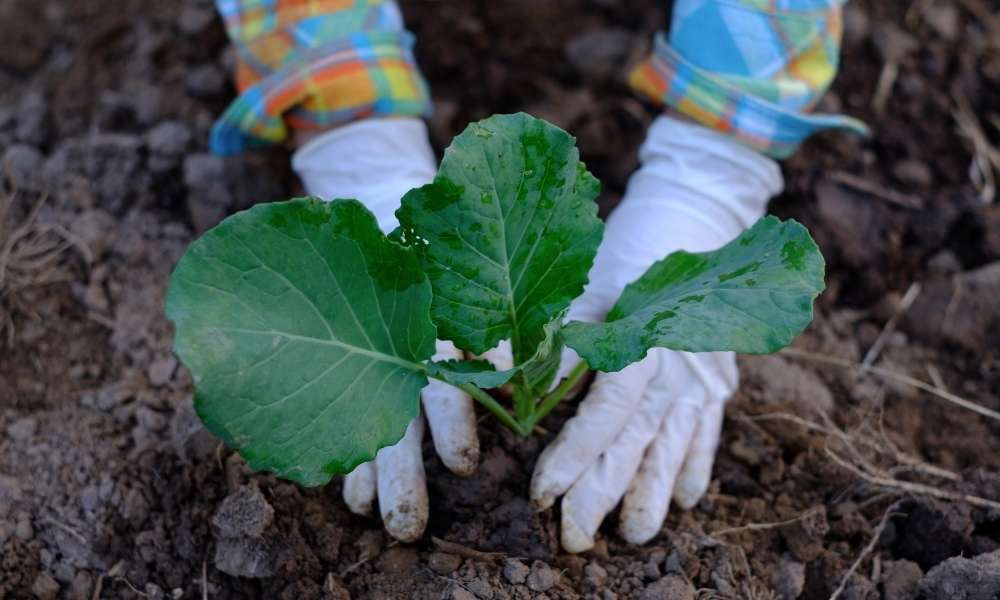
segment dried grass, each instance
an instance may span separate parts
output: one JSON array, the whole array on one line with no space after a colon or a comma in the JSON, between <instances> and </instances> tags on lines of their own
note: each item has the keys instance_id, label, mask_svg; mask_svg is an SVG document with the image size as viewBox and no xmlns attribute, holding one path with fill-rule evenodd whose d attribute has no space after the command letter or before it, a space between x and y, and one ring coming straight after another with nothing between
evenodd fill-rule
<instances>
[{"instance_id":1,"label":"dried grass","mask_svg":"<svg viewBox=\"0 0 1000 600\"><path fill-rule=\"evenodd\" d=\"M89 266L92 257L89 248L80 239L58 223L42 221L38 218L48 197L42 196L36 200L26 216L19 218L16 209L19 198L16 182L8 180L5 185L0 181L0 341L10 347L14 346L16 330L14 317L15 313L30 313L30 304L24 299L24 293L30 289L71 280L75 277L66 253L73 249Z\"/></svg>"}]
</instances>

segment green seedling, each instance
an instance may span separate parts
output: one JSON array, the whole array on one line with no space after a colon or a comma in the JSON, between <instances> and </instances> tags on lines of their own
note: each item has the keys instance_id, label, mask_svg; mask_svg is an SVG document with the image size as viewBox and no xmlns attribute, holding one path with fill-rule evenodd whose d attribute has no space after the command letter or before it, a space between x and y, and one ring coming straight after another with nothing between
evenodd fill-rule
<instances>
[{"instance_id":1,"label":"green seedling","mask_svg":"<svg viewBox=\"0 0 1000 600\"><path fill-rule=\"evenodd\" d=\"M432 377L462 388L516 433L527 436L589 370L616 371L644 357L653 346L692 352L723 351L770 354L789 344L812 320L812 302L823 288L824 260L803 226L768 216L719 250L701 253L675 252L651 266L639 279L627 286L603 323L564 322L567 307L583 290L604 230L595 205L600 185L580 161L574 138L556 126L524 114L494 116L470 125L447 149L434 182L406 193L397 212L400 228L385 237L373 216L359 201L306 198L259 205L229 217L192 244L172 275L165 311L176 327L175 351L194 376L196 411L209 429L242 454L251 466L306 485L319 485L372 459L380 448L396 443L419 410L419 393ZM436 339L450 340L473 356L510 339L515 366L500 373L484 360L432 362ZM585 361L552 390L563 345L573 348ZM510 403L486 391L509 384L514 393Z\"/></svg>"}]
</instances>

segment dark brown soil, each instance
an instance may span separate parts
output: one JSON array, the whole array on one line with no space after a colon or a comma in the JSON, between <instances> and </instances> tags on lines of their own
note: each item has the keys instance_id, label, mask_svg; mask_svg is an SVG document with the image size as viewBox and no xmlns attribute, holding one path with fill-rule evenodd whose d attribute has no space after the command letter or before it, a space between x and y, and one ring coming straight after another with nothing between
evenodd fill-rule
<instances>
[{"instance_id":1,"label":"dark brown soil","mask_svg":"<svg viewBox=\"0 0 1000 600\"><path fill-rule=\"evenodd\" d=\"M351 515L340 502L340 482L312 490L255 473L202 429L191 409L191 380L170 354L171 331L161 309L171 267L196 234L231 211L295 192L285 149L243 158L221 160L206 154L207 129L234 92L225 78L232 59L210 1L4 0L0 5L0 158L20 189L7 221L22 222L42 192L48 196L36 223L63 226L75 243L52 268L62 280L0 296L0 598L405 598L729 598L821 600L831 596L877 532L879 538L839 594L848 599L996 599L1000 586L1000 511L958 499L965 495L1000 501L1000 424L906 384L791 355L742 360L743 385L730 407L711 492L693 511L672 513L661 535L645 547L623 545L610 518L594 551L575 557L558 551L555 512L534 513L525 500L532 464L547 438L516 439L486 418L481 428L484 459L477 475L459 480L426 452L432 516L426 537L412 546L392 543L376 522ZM795 345L801 350L858 362L869 352L912 283L922 290L878 354L875 365L930 382L992 410L1000 410L1000 211L973 168L974 146L955 118L966 104L987 144L1000 142L1000 5L982 0L943 0L902 3L867 0L848 7L843 69L823 107L863 117L874 127L871 140L823 134L785 164L787 187L771 209L812 229L829 262L829 289L819 300L816 322ZM643 55L667 11L660 1L589 0L440 2L402 1L438 105L431 132L439 149L469 121L496 112L526 110L575 132L587 164L605 184L602 210L613 208L636 161L636 148L656 110L632 98L622 81L623 68ZM886 478L932 487L940 497L884 486ZM574 408L565 405L543 425L555 432ZM879 80L896 69L895 82L879 100Z\"/></svg>"}]
</instances>

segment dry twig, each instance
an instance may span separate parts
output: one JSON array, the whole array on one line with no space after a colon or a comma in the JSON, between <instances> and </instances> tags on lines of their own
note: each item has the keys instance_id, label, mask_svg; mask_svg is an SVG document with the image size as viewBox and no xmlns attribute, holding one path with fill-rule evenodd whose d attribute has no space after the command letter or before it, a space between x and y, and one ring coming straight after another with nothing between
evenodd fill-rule
<instances>
[{"instance_id":1,"label":"dry twig","mask_svg":"<svg viewBox=\"0 0 1000 600\"><path fill-rule=\"evenodd\" d=\"M828 600L837 600L845 590L850 578L857 570L865 558L872 553L890 519L895 513L899 505L899 500L890 506L884 513L877 527L873 532L871 539L842 578L840 583Z\"/></svg>"},{"instance_id":2,"label":"dry twig","mask_svg":"<svg viewBox=\"0 0 1000 600\"><path fill-rule=\"evenodd\" d=\"M899 192L882 186L865 178L843 171L834 171L828 175L830 180L893 204L912 209L921 209L924 203L919 197Z\"/></svg>"},{"instance_id":3,"label":"dry twig","mask_svg":"<svg viewBox=\"0 0 1000 600\"><path fill-rule=\"evenodd\" d=\"M503 553L495 552L486 552L473 549L457 543L448 541L437 537L432 537L432 541L436 547L445 552L453 554L469 559L484 561L492 561L506 557Z\"/></svg>"},{"instance_id":4,"label":"dry twig","mask_svg":"<svg viewBox=\"0 0 1000 600\"><path fill-rule=\"evenodd\" d=\"M862 368L866 369L870 368L878 357L889 338L895 330L899 320L912 305L921 292L921 285L917 282L913 282L909 287L902 298L894 313L885 325L873 344L866 354L861 364Z\"/></svg>"},{"instance_id":5,"label":"dry twig","mask_svg":"<svg viewBox=\"0 0 1000 600\"><path fill-rule=\"evenodd\" d=\"M784 521L768 523L752 523L742 526L723 529L709 534L712 536L724 535L746 531L761 531L773 529L792 524L810 517L820 512L816 507L795 517Z\"/></svg>"},{"instance_id":6,"label":"dry twig","mask_svg":"<svg viewBox=\"0 0 1000 600\"><path fill-rule=\"evenodd\" d=\"M986 135L971 105L966 97L957 92L953 92L953 98L956 104L956 108L952 114L958 126L958 134L967 140L972 147L973 159L970 165L970 176L973 184L979 192L980 199L985 203L990 203L996 198L997 180L997 175L1000 171L1000 150L993 146Z\"/></svg>"},{"instance_id":7,"label":"dry twig","mask_svg":"<svg viewBox=\"0 0 1000 600\"><path fill-rule=\"evenodd\" d=\"M1000 421L1000 412L993 410L970 401L957 395L902 373L874 366L865 368L860 364L839 357L814 353L795 348L789 347L781 351L783 355L837 366L858 371L863 374L871 374L919 389L966 409L970 410L988 418Z\"/></svg>"},{"instance_id":8,"label":"dry twig","mask_svg":"<svg viewBox=\"0 0 1000 600\"><path fill-rule=\"evenodd\" d=\"M14 223L14 202L17 196L16 188L7 193L0 189L0 303L5 305L0 313L0 333L7 332L7 345L12 347L14 340L13 307L15 294L26 289L71 280L71 274L64 266L62 260L66 250L75 249L88 265L93 261L90 250L82 240L57 223L42 223L37 219L46 200L43 196L36 202L22 222Z\"/></svg>"}]
</instances>

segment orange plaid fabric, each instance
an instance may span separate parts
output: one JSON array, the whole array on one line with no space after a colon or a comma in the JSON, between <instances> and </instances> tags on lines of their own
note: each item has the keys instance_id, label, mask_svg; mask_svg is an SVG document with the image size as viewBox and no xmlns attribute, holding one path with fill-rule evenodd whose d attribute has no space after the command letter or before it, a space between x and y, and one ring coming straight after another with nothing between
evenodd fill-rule
<instances>
[{"instance_id":1,"label":"orange plaid fabric","mask_svg":"<svg viewBox=\"0 0 1000 600\"><path fill-rule=\"evenodd\" d=\"M290 128L320 130L368 116L429 115L431 108L428 90L412 55L413 36L404 30L399 9L394 0L216 0L216 5L225 22L226 29L237 50L236 82L241 94L215 123L210 140L213 152L226 155L286 139Z\"/></svg>"}]
</instances>

